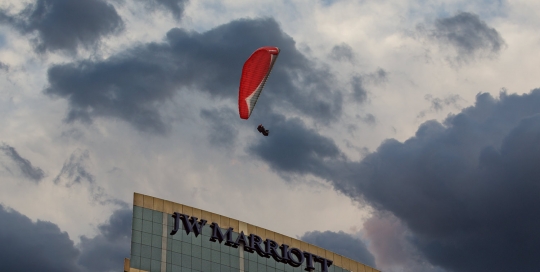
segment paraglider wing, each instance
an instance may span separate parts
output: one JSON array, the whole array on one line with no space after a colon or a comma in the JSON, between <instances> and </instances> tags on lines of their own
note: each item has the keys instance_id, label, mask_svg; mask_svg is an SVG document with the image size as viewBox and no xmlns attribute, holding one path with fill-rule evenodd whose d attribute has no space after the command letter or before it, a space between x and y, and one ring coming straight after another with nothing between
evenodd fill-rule
<instances>
[{"instance_id":1,"label":"paraglider wing","mask_svg":"<svg viewBox=\"0 0 540 272\"><path fill-rule=\"evenodd\" d=\"M243 67L239 90L239 97L238 104L240 117L243 119L248 119L252 112L268 77L275 61L276 60L280 50L276 47L263 47L256 50L245 63Z\"/></svg>"}]
</instances>

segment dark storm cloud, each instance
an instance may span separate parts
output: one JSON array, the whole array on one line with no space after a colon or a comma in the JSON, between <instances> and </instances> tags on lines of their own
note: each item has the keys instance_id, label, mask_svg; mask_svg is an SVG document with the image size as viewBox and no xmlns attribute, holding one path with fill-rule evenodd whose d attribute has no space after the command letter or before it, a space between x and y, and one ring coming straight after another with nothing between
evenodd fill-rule
<instances>
[{"instance_id":1,"label":"dark storm cloud","mask_svg":"<svg viewBox=\"0 0 540 272\"><path fill-rule=\"evenodd\" d=\"M40 182L45 176L44 172L41 168L33 166L30 161L20 156L16 149L4 143L0 145L0 150L14 162L20 170L24 177L28 178L36 183Z\"/></svg>"},{"instance_id":2,"label":"dark storm cloud","mask_svg":"<svg viewBox=\"0 0 540 272\"><path fill-rule=\"evenodd\" d=\"M353 53L352 47L345 43L343 43L339 45L335 45L332 49L330 55L331 58L338 61L345 61L354 62L355 58L354 51Z\"/></svg>"},{"instance_id":3,"label":"dark storm cloud","mask_svg":"<svg viewBox=\"0 0 540 272\"><path fill-rule=\"evenodd\" d=\"M117 33L123 29L123 22L112 5L102 0L37 0L36 2L27 6L23 11L16 15L12 15L6 10L0 10L0 23L11 25L22 34L30 34L35 33L36 37L32 39L37 52L42 53L49 51L64 51L72 54L76 52L78 47L90 48L96 45L102 37Z\"/></svg>"},{"instance_id":4,"label":"dark storm cloud","mask_svg":"<svg viewBox=\"0 0 540 272\"><path fill-rule=\"evenodd\" d=\"M88 238L84 236L81 237L81 243L77 246L81 249L81 254L78 263L90 271L116 271L124 258L128 258L130 255L131 231L132 223L132 209L121 209L115 211L110 217L108 223L98 226L99 234L93 238Z\"/></svg>"},{"instance_id":5,"label":"dark storm cloud","mask_svg":"<svg viewBox=\"0 0 540 272\"><path fill-rule=\"evenodd\" d=\"M185 5L190 1L187 0L140 0L138 1L144 2L146 7L150 9L159 8L163 10L171 12L175 19L180 20L182 17L185 9Z\"/></svg>"},{"instance_id":6,"label":"dark storm cloud","mask_svg":"<svg viewBox=\"0 0 540 272\"><path fill-rule=\"evenodd\" d=\"M321 175L328 175L320 171L325 171L325 161L338 159L343 156L338 148L335 144L332 139L319 135L315 130L307 128L302 120L297 118L287 119L279 115L274 115L270 121L273 127L267 127L270 131L270 136L263 139L248 148L248 152L260 158L268 163L275 171L282 172L302 174L314 173Z\"/></svg>"},{"instance_id":7,"label":"dark storm cloud","mask_svg":"<svg viewBox=\"0 0 540 272\"><path fill-rule=\"evenodd\" d=\"M435 27L432 33L432 36L444 44L449 44L456 48L461 57L470 57L480 52L497 53L506 45L503 39L496 29L489 27L485 22L480 19L478 15L466 12L462 12L452 17L438 19L435 23Z\"/></svg>"},{"instance_id":8,"label":"dark storm cloud","mask_svg":"<svg viewBox=\"0 0 540 272\"><path fill-rule=\"evenodd\" d=\"M374 257L368 250L365 245L361 240L354 237L341 231L339 232L326 231L324 232L314 231L305 233L300 239L304 241L329 250L349 258L373 267L375 266Z\"/></svg>"},{"instance_id":9,"label":"dark storm cloud","mask_svg":"<svg viewBox=\"0 0 540 272\"><path fill-rule=\"evenodd\" d=\"M239 114L228 108L223 108L219 110L214 109L212 110L201 110L200 116L205 120L210 127L210 131L208 136L211 144L218 147L232 147L235 143L236 138L238 133L234 126L231 124L230 120L235 120Z\"/></svg>"},{"instance_id":10,"label":"dark storm cloud","mask_svg":"<svg viewBox=\"0 0 540 272\"><path fill-rule=\"evenodd\" d=\"M420 126L415 136L403 142L392 139L386 141L359 163L331 156L324 162L306 155L315 153L317 145L311 146L299 153L304 155L286 166L279 166L274 159L287 152L267 149L256 154L276 169L292 174L313 174L332 182L336 189L356 200L367 201L378 210L390 212L402 221L410 231L411 244L433 264L451 271L533 271L540 266L540 261L537 257L540 253L540 217L536 216L540 206L540 166L540 89L536 89L527 94L521 95L501 93L497 100L488 94L478 94L475 105L448 117L442 124L436 121L428 121Z\"/></svg>"},{"instance_id":11,"label":"dark storm cloud","mask_svg":"<svg viewBox=\"0 0 540 272\"><path fill-rule=\"evenodd\" d=\"M103 272L116 271L124 258L129 257L130 251L131 230L132 210L125 208L116 210L110 217L107 223L98 226L98 235L93 238L81 237L81 242L76 247L66 232L62 232L56 224L39 220L34 223L27 217L15 211L7 209L0 205L0 261L3 271L34 271L75 272L80 271Z\"/></svg>"},{"instance_id":12,"label":"dark storm cloud","mask_svg":"<svg viewBox=\"0 0 540 272\"><path fill-rule=\"evenodd\" d=\"M160 43L151 43L128 49L105 60L95 61L86 60L74 63L55 65L48 70L49 87L44 90L46 94L67 99L70 107L67 121L77 120L90 121L96 117L110 117L124 120L141 130L164 134L168 128L162 117L160 110L163 103L171 100L178 91L187 89L204 91L211 99L227 99L234 106L237 102L238 86L242 68L245 61L255 49L263 46L272 45L279 47L281 52L254 112L254 116L271 112L271 108L286 109L311 117L317 121L327 123L338 118L341 113L342 100L341 93L335 88L334 79L327 69L319 68L296 49L294 40L283 32L274 19L242 19L225 24L203 33L193 32L177 28L171 29L167 34L165 41Z\"/></svg>"},{"instance_id":13,"label":"dark storm cloud","mask_svg":"<svg viewBox=\"0 0 540 272\"><path fill-rule=\"evenodd\" d=\"M27 217L15 211L7 209L0 205L0 261L3 271L45 271L72 272L81 271L76 264L76 260L79 254L78 250L74 248L74 244L69 238L67 233L60 230L56 224L39 220L34 223Z\"/></svg>"}]
</instances>

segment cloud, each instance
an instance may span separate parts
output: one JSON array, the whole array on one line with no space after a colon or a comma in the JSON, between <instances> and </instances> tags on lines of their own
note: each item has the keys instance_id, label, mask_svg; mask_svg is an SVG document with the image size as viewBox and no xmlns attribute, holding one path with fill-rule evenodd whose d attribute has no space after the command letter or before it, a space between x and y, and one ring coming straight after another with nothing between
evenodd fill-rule
<instances>
[{"instance_id":1,"label":"cloud","mask_svg":"<svg viewBox=\"0 0 540 272\"><path fill-rule=\"evenodd\" d=\"M29 34L36 33L36 37L32 39L36 52L40 53L60 51L72 54L76 53L79 47L90 48L97 45L102 37L117 33L123 30L124 25L122 20L112 5L102 0L80 0L76 1L66 0L38 0L34 3L29 5L21 12L15 15L8 14L8 10L0 10L0 23L8 24L16 29L22 34Z\"/></svg>"},{"instance_id":2,"label":"cloud","mask_svg":"<svg viewBox=\"0 0 540 272\"><path fill-rule=\"evenodd\" d=\"M442 111L445 106L452 106L457 109L461 109L461 107L459 103L460 101L464 101L464 99L460 96L456 94L452 95L449 95L444 98L433 97L431 94L428 94L424 96L425 100L429 101L431 104L430 109L421 111L418 115L417 118L423 118L429 112L437 112Z\"/></svg>"},{"instance_id":3,"label":"cloud","mask_svg":"<svg viewBox=\"0 0 540 272\"><path fill-rule=\"evenodd\" d=\"M67 233L60 230L57 225L49 222L39 220L34 223L27 217L15 211L7 209L0 205L0 262L4 271L45 271L72 272L81 271L75 262L80 252L74 246Z\"/></svg>"},{"instance_id":4,"label":"cloud","mask_svg":"<svg viewBox=\"0 0 540 272\"><path fill-rule=\"evenodd\" d=\"M81 254L78 260L78 264L84 267L90 271L116 271L123 259L129 257L130 251L131 238L132 216L133 214L131 209L124 208L115 211L110 217L107 223L98 226L99 234L93 238L81 237L81 243L77 246L81 249Z\"/></svg>"},{"instance_id":5,"label":"cloud","mask_svg":"<svg viewBox=\"0 0 540 272\"><path fill-rule=\"evenodd\" d=\"M430 37L436 40L442 45L451 45L457 52L459 56L455 57L459 60L465 61L479 57L489 56L497 54L503 49L506 44L502 37L496 29L489 26L475 14L466 12L461 12L451 17L436 19L433 29L428 31ZM418 29L425 32L424 26L419 26Z\"/></svg>"},{"instance_id":6,"label":"cloud","mask_svg":"<svg viewBox=\"0 0 540 272\"><path fill-rule=\"evenodd\" d=\"M409 257L404 247L403 237L405 236L406 228L399 219L391 215L387 216L381 216L375 215L364 223L364 229L366 236L370 241L369 248L373 250L376 254L378 264L388 265L405 263Z\"/></svg>"},{"instance_id":7,"label":"cloud","mask_svg":"<svg viewBox=\"0 0 540 272\"><path fill-rule=\"evenodd\" d=\"M104 188L98 185L95 176L90 169L90 154L88 150L84 150L76 149L64 163L62 169L53 181L56 184L64 186L69 188L74 185L82 185L87 189L90 194L92 203L98 203L102 205L111 204L117 205L123 207L127 204L113 197L106 193Z\"/></svg>"},{"instance_id":8,"label":"cloud","mask_svg":"<svg viewBox=\"0 0 540 272\"><path fill-rule=\"evenodd\" d=\"M356 117L362 121L363 122L369 125L373 126L375 125L377 121L375 116L372 114L368 113L364 116L357 115Z\"/></svg>"},{"instance_id":9,"label":"cloud","mask_svg":"<svg viewBox=\"0 0 540 272\"><path fill-rule=\"evenodd\" d=\"M327 7L331 6L332 5L336 2L338 1L334 0L321 0L318 2L320 2L322 6Z\"/></svg>"},{"instance_id":10,"label":"cloud","mask_svg":"<svg viewBox=\"0 0 540 272\"><path fill-rule=\"evenodd\" d=\"M429 94L425 96L425 99L431 102L431 109L435 111L439 111L443 109L443 105L447 106L450 105L454 105L454 106L459 108L460 107L458 103L458 101L463 100L460 96L456 94L454 95L450 95L443 99L438 98L434 98L433 96Z\"/></svg>"},{"instance_id":11,"label":"cloud","mask_svg":"<svg viewBox=\"0 0 540 272\"><path fill-rule=\"evenodd\" d=\"M335 144L332 139L320 135L314 130L306 127L303 121L297 118L286 119L284 116L276 115L271 119L272 127L267 127L270 131L270 136L263 139L248 147L248 153L258 157L269 164L271 168L278 172L301 174L315 173L321 175L327 175L319 171L324 171L325 167L325 161L339 158L343 156L339 149Z\"/></svg>"},{"instance_id":12,"label":"cloud","mask_svg":"<svg viewBox=\"0 0 540 272\"><path fill-rule=\"evenodd\" d=\"M3 33L0 33L0 48L3 48L6 44L6 38ZM0 23L4 21L5 19L5 14L2 13L2 11L0 11Z\"/></svg>"},{"instance_id":13,"label":"cloud","mask_svg":"<svg viewBox=\"0 0 540 272\"><path fill-rule=\"evenodd\" d=\"M368 91L365 85L368 84L381 84L387 81L388 74L384 69L379 68L376 72L362 75L356 75L351 78L352 95L352 99L358 103L362 103L366 101L368 97Z\"/></svg>"},{"instance_id":14,"label":"cloud","mask_svg":"<svg viewBox=\"0 0 540 272\"><path fill-rule=\"evenodd\" d=\"M355 56L351 46L345 43L343 43L339 45L335 45L332 49L330 55L331 58L337 61L347 61L353 63L355 60Z\"/></svg>"},{"instance_id":15,"label":"cloud","mask_svg":"<svg viewBox=\"0 0 540 272\"><path fill-rule=\"evenodd\" d=\"M253 115L267 114L276 108L289 110L312 118L320 122L327 123L338 118L341 113L342 101L341 92L336 89L333 76L327 69L319 68L296 49L294 40L283 32L274 19L242 19L225 24L203 33L194 32L176 28L169 31L164 42L147 44L128 49L107 59L95 61L87 60L65 64L55 65L48 70L49 86L43 91L48 95L65 98L69 101L69 111L66 121L71 122L76 120L90 122L97 117L117 118L128 122L139 130L162 134L168 131L169 126L164 120L160 111L164 103L171 100L180 90L192 90L201 91L214 99L225 99L235 106L241 70L244 62L255 49L269 44L277 46L282 50Z\"/></svg>"},{"instance_id":16,"label":"cloud","mask_svg":"<svg viewBox=\"0 0 540 272\"><path fill-rule=\"evenodd\" d=\"M41 168L33 166L29 160L22 157L18 153L15 148L4 143L0 146L0 150L4 152L4 153L11 161L15 163L17 167L21 172L24 177L29 179L35 182L35 183L39 183L45 176L44 172Z\"/></svg>"},{"instance_id":17,"label":"cloud","mask_svg":"<svg viewBox=\"0 0 540 272\"><path fill-rule=\"evenodd\" d=\"M362 77L360 76L354 76L351 80L352 90L352 94L353 98L356 102L360 103L364 102L367 98L367 91L364 86Z\"/></svg>"},{"instance_id":18,"label":"cloud","mask_svg":"<svg viewBox=\"0 0 540 272\"><path fill-rule=\"evenodd\" d=\"M145 7L151 10L157 8L159 8L165 11L171 12L175 19L180 20L184 14L185 6L189 1L187 0L149 0L151 1L145 0L138 0L145 3Z\"/></svg>"},{"instance_id":19,"label":"cloud","mask_svg":"<svg viewBox=\"0 0 540 272\"><path fill-rule=\"evenodd\" d=\"M75 184L80 184L84 181L86 181L90 184L93 184L95 180L94 176L88 171L85 165L86 162L89 158L89 154L88 150L76 150L64 164L60 172L54 180L56 184L61 183L59 182L64 181L65 185L69 187Z\"/></svg>"},{"instance_id":20,"label":"cloud","mask_svg":"<svg viewBox=\"0 0 540 272\"><path fill-rule=\"evenodd\" d=\"M403 222L390 213L386 212L375 212L372 217L365 221L363 231L365 237L369 242L369 249L375 256L377 268L381 270L390 272L397 271L439 272L445 271L444 269L432 265L419 253L411 242L411 233Z\"/></svg>"},{"instance_id":21,"label":"cloud","mask_svg":"<svg viewBox=\"0 0 540 272\"><path fill-rule=\"evenodd\" d=\"M9 65L6 64L2 62L0 62L0 70L5 70L3 71L8 72L9 70Z\"/></svg>"},{"instance_id":22,"label":"cloud","mask_svg":"<svg viewBox=\"0 0 540 272\"><path fill-rule=\"evenodd\" d=\"M363 242L359 239L349 234L342 232L343 231L338 232L326 231L324 232L316 231L306 232L300 239L304 241L323 248L368 265L373 267L375 266L374 257L368 250Z\"/></svg>"},{"instance_id":23,"label":"cloud","mask_svg":"<svg viewBox=\"0 0 540 272\"><path fill-rule=\"evenodd\" d=\"M36 271L75 272L80 271L105 272L116 271L123 258L129 257L130 249L132 210L127 208L117 210L112 214L107 222L98 226L98 235L92 238L81 236L81 243L75 246L66 232L62 232L56 224L39 220L34 223L24 215L0 205L0 254L0 262L4 271Z\"/></svg>"},{"instance_id":24,"label":"cloud","mask_svg":"<svg viewBox=\"0 0 540 272\"><path fill-rule=\"evenodd\" d=\"M502 92L497 99L486 93L477 95L475 105L464 109L458 114L449 116L443 123L428 120L418 128L415 136L403 142L392 139L384 141L375 151L357 163L338 156L339 150L332 148L331 156L316 156L319 143L335 147L334 142L312 132L310 144L296 154L300 154L285 165L280 165L275 158L290 156L287 152L258 148L255 155L267 162L274 170L294 174L312 174L332 182L335 188L353 199L370 203L376 210L389 212L399 219L410 231L411 245L434 266L439 266L451 271L473 271L514 270L531 271L540 265L537 256L540 252L540 222L533 216L540 208L539 188L540 172L540 89L535 89L528 94L520 95Z\"/></svg>"},{"instance_id":25,"label":"cloud","mask_svg":"<svg viewBox=\"0 0 540 272\"><path fill-rule=\"evenodd\" d=\"M208 135L209 140L212 145L219 147L225 147L229 148L234 146L236 138L238 134L237 131L230 121L238 118L238 115L239 114L228 108L223 108L219 110L214 109L210 110L201 110L200 116L210 125L210 131Z\"/></svg>"},{"instance_id":26,"label":"cloud","mask_svg":"<svg viewBox=\"0 0 540 272\"><path fill-rule=\"evenodd\" d=\"M373 84L380 84L384 83L388 81L388 72L381 68L380 68L376 71L372 73L371 73L366 76L367 80L371 82Z\"/></svg>"}]
</instances>

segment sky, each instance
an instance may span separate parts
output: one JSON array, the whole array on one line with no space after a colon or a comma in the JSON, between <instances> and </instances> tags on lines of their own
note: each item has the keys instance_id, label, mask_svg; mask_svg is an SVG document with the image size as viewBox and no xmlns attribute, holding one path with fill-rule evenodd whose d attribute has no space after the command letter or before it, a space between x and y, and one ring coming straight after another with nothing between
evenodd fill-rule
<instances>
[{"instance_id":1,"label":"sky","mask_svg":"<svg viewBox=\"0 0 540 272\"><path fill-rule=\"evenodd\" d=\"M228 216L315 244L384 271L450 272L455 271L533 271L540 266L540 216L540 88L538 64L540 60L539 2L530 0L508 1L444 1L406 0L402 1L304 0L293 1L199 0L5 0L0 3L0 251L0 263L10 271L118 271L129 256L133 192L154 196ZM252 52L261 46L278 46L281 52L249 121L239 119L237 97L242 65ZM271 133L267 138L259 134L255 128L262 123Z\"/></svg>"}]
</instances>

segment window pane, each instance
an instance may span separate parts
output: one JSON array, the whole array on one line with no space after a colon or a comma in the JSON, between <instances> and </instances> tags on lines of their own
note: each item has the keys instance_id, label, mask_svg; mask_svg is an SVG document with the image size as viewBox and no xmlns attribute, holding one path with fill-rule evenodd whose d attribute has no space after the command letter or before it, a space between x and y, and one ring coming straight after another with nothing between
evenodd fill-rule
<instances>
[{"instance_id":1,"label":"window pane","mask_svg":"<svg viewBox=\"0 0 540 272\"><path fill-rule=\"evenodd\" d=\"M202 269L202 260L198 258L194 257L192 257L192 270L194 270L201 271Z\"/></svg>"},{"instance_id":2,"label":"window pane","mask_svg":"<svg viewBox=\"0 0 540 272\"><path fill-rule=\"evenodd\" d=\"M148 221L152 221L153 214L152 210L144 208L143 209L143 218L141 218Z\"/></svg>"},{"instance_id":3,"label":"window pane","mask_svg":"<svg viewBox=\"0 0 540 272\"><path fill-rule=\"evenodd\" d=\"M149 258L141 258L141 270L143 270L150 271L151 267L151 262Z\"/></svg>"},{"instance_id":4,"label":"window pane","mask_svg":"<svg viewBox=\"0 0 540 272\"><path fill-rule=\"evenodd\" d=\"M229 267L225 265L221 265L221 272L231 272L231 271L230 267Z\"/></svg>"},{"instance_id":5,"label":"window pane","mask_svg":"<svg viewBox=\"0 0 540 272\"><path fill-rule=\"evenodd\" d=\"M130 261L130 267L138 269L140 269L140 262L141 258L138 256L133 256L132 254Z\"/></svg>"},{"instance_id":6,"label":"window pane","mask_svg":"<svg viewBox=\"0 0 540 272\"><path fill-rule=\"evenodd\" d=\"M133 221L133 229L138 231L142 231L142 222L143 220L139 218L134 218Z\"/></svg>"},{"instance_id":7,"label":"window pane","mask_svg":"<svg viewBox=\"0 0 540 272\"><path fill-rule=\"evenodd\" d=\"M142 231L138 231L134 230L132 232L132 242L137 243L142 243L141 232Z\"/></svg>"},{"instance_id":8,"label":"window pane","mask_svg":"<svg viewBox=\"0 0 540 272\"><path fill-rule=\"evenodd\" d=\"M202 234L205 236L210 237L212 234L212 228L210 226L206 225L203 227Z\"/></svg>"},{"instance_id":9,"label":"window pane","mask_svg":"<svg viewBox=\"0 0 540 272\"><path fill-rule=\"evenodd\" d=\"M174 252L181 253L182 242L175 240L173 240L172 243L172 251Z\"/></svg>"},{"instance_id":10,"label":"window pane","mask_svg":"<svg viewBox=\"0 0 540 272\"><path fill-rule=\"evenodd\" d=\"M167 263L171 263L172 261L172 252L168 250L167 252L166 250L166 261Z\"/></svg>"},{"instance_id":11,"label":"window pane","mask_svg":"<svg viewBox=\"0 0 540 272\"><path fill-rule=\"evenodd\" d=\"M151 270L149 271L154 272L160 272L161 270L161 262L154 260L152 260L151 263Z\"/></svg>"},{"instance_id":12,"label":"window pane","mask_svg":"<svg viewBox=\"0 0 540 272\"><path fill-rule=\"evenodd\" d=\"M132 243L131 246L131 255L134 256L141 256L141 244L137 243Z\"/></svg>"},{"instance_id":13,"label":"window pane","mask_svg":"<svg viewBox=\"0 0 540 272\"><path fill-rule=\"evenodd\" d=\"M191 256L191 244L183 242L181 242L182 246L182 254L189 256Z\"/></svg>"},{"instance_id":14,"label":"window pane","mask_svg":"<svg viewBox=\"0 0 540 272\"><path fill-rule=\"evenodd\" d=\"M163 232L163 225L159 223L154 223L156 222L152 223L152 233L156 235L160 235L161 236Z\"/></svg>"},{"instance_id":15,"label":"window pane","mask_svg":"<svg viewBox=\"0 0 540 272\"><path fill-rule=\"evenodd\" d=\"M142 207L137 206L133 206L133 217L136 218L142 219L143 218L142 215Z\"/></svg>"},{"instance_id":16,"label":"window pane","mask_svg":"<svg viewBox=\"0 0 540 272\"><path fill-rule=\"evenodd\" d=\"M211 265L212 263L212 267L211 271L214 272L220 272L220 265L221 264L212 262Z\"/></svg>"},{"instance_id":17,"label":"window pane","mask_svg":"<svg viewBox=\"0 0 540 272\"><path fill-rule=\"evenodd\" d=\"M142 245L141 248L141 257L147 258L150 259L151 257L152 252L151 251L151 247L147 245Z\"/></svg>"},{"instance_id":18,"label":"window pane","mask_svg":"<svg viewBox=\"0 0 540 272\"><path fill-rule=\"evenodd\" d=\"M230 255L230 266L236 269L239 269L239 258L236 256L234 256Z\"/></svg>"},{"instance_id":19,"label":"window pane","mask_svg":"<svg viewBox=\"0 0 540 272\"><path fill-rule=\"evenodd\" d=\"M191 268L191 258L190 256L182 255L182 263L181 265L182 267Z\"/></svg>"},{"instance_id":20,"label":"window pane","mask_svg":"<svg viewBox=\"0 0 540 272\"><path fill-rule=\"evenodd\" d=\"M210 241L209 238L207 239L202 239L202 244L201 242L202 247L207 248L211 248L212 244L211 246L211 243L214 243Z\"/></svg>"},{"instance_id":21,"label":"window pane","mask_svg":"<svg viewBox=\"0 0 540 272\"><path fill-rule=\"evenodd\" d=\"M210 261L211 259L211 250L207 248L201 248L201 258L204 260Z\"/></svg>"},{"instance_id":22,"label":"window pane","mask_svg":"<svg viewBox=\"0 0 540 272\"><path fill-rule=\"evenodd\" d=\"M220 252L215 250L211 250L211 261L215 263L220 263L221 258L221 254Z\"/></svg>"},{"instance_id":23,"label":"window pane","mask_svg":"<svg viewBox=\"0 0 540 272\"><path fill-rule=\"evenodd\" d=\"M201 258L202 256L201 247L196 245L193 245L192 248L192 256L194 257Z\"/></svg>"},{"instance_id":24,"label":"window pane","mask_svg":"<svg viewBox=\"0 0 540 272\"><path fill-rule=\"evenodd\" d=\"M200 235L197 237L195 237L195 234L191 234L190 237L191 235L191 242L192 244L201 246L202 245L202 241L201 241L203 236L201 235Z\"/></svg>"},{"instance_id":25,"label":"window pane","mask_svg":"<svg viewBox=\"0 0 540 272\"><path fill-rule=\"evenodd\" d=\"M152 246L155 247L161 248L162 246L162 236L154 235L152 235Z\"/></svg>"},{"instance_id":26,"label":"window pane","mask_svg":"<svg viewBox=\"0 0 540 272\"><path fill-rule=\"evenodd\" d=\"M154 260L161 261L162 250L163 249L159 248L152 247L152 259Z\"/></svg>"},{"instance_id":27,"label":"window pane","mask_svg":"<svg viewBox=\"0 0 540 272\"><path fill-rule=\"evenodd\" d=\"M148 233L152 233L152 224L153 224L152 222L147 220L143 220L142 223L142 231Z\"/></svg>"},{"instance_id":28,"label":"window pane","mask_svg":"<svg viewBox=\"0 0 540 272\"><path fill-rule=\"evenodd\" d=\"M153 213L153 217L152 221L158 223L162 224L163 222L163 213L158 211L155 211L154 209Z\"/></svg>"},{"instance_id":29,"label":"window pane","mask_svg":"<svg viewBox=\"0 0 540 272\"><path fill-rule=\"evenodd\" d=\"M180 266L181 264L181 255L178 253L174 253L174 252L170 255L172 255L172 264L175 265L176 265Z\"/></svg>"},{"instance_id":30,"label":"window pane","mask_svg":"<svg viewBox=\"0 0 540 272\"><path fill-rule=\"evenodd\" d=\"M230 259L229 261L230 255L225 253L221 253L221 259L220 263L224 265L230 266Z\"/></svg>"},{"instance_id":31,"label":"window pane","mask_svg":"<svg viewBox=\"0 0 540 272\"><path fill-rule=\"evenodd\" d=\"M202 260L202 266L201 271L212 271L211 268L212 270L212 265L210 261Z\"/></svg>"}]
</instances>

